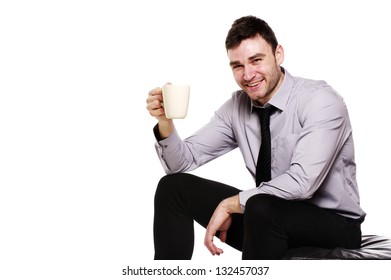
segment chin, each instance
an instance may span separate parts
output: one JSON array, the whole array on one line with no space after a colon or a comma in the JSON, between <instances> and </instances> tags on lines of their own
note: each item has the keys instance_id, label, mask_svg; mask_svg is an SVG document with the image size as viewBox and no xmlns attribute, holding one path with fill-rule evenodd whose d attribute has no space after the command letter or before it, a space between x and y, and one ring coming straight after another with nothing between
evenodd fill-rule
<instances>
[{"instance_id":1,"label":"chin","mask_svg":"<svg viewBox=\"0 0 391 280\"><path fill-rule=\"evenodd\" d=\"M251 99L256 100L258 100L264 98L265 96L264 94L257 91L258 92L251 92L247 94L249 95Z\"/></svg>"}]
</instances>

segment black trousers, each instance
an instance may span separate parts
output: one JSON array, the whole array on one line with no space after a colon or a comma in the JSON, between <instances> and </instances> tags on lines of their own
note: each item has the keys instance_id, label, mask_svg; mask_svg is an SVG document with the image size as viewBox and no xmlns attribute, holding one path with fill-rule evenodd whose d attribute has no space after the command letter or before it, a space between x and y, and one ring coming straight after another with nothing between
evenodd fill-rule
<instances>
[{"instance_id":1,"label":"black trousers","mask_svg":"<svg viewBox=\"0 0 391 280\"><path fill-rule=\"evenodd\" d=\"M361 235L360 222L353 219L346 218L333 212L302 201L291 201L268 195L260 194L252 197L247 201L244 214L232 214L232 224L227 234L226 243L242 252L242 259L281 259L289 248L309 246L328 248L338 247L353 248L359 248L361 244ZM208 225L210 218L218 204L224 199L238 194L240 190L224 184L184 173L164 176L158 185L155 196L154 231L155 260L163 260L173 259L191 259L194 246L194 234L193 221L197 222L204 227Z\"/></svg>"}]
</instances>

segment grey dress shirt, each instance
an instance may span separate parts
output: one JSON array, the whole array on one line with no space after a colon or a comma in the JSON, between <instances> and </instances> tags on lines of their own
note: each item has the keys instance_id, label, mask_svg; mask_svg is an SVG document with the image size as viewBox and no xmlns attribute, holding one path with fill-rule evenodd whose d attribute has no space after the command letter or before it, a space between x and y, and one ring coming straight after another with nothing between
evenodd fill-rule
<instances>
[{"instance_id":1,"label":"grey dress shirt","mask_svg":"<svg viewBox=\"0 0 391 280\"><path fill-rule=\"evenodd\" d=\"M341 96L324 81L316 81L291 76L285 69L284 81L269 102L264 106L272 106L276 108L270 118L271 147L272 151L271 168L272 179L253 188L239 193L241 207L245 209L246 202L251 196L262 193L269 194L289 200L306 200L320 207L332 210L343 216L356 219L364 219L365 213L360 206L358 189L356 179L356 168L351 124L346 106ZM244 162L251 175L255 178L256 166L261 140L259 119L253 107L259 106L250 99L244 91L238 90L216 111L210 122L185 140L181 140L176 129L168 138L158 141L155 146L164 169L167 174L190 171L238 147L243 155Z\"/></svg>"}]
</instances>

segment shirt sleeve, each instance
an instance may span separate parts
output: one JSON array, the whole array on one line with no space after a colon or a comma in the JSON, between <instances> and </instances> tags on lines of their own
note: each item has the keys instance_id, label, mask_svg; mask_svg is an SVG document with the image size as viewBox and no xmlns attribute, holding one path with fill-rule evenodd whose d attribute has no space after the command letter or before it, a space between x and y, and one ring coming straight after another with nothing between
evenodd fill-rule
<instances>
[{"instance_id":1,"label":"shirt sleeve","mask_svg":"<svg viewBox=\"0 0 391 280\"><path fill-rule=\"evenodd\" d=\"M228 152L237 147L237 145L230 122L232 116L233 102L229 100L217 111L208 124L204 126L191 136L182 141L175 128L170 136L162 140L157 139L155 146L159 158L164 169L167 174L190 171Z\"/></svg>"},{"instance_id":2,"label":"shirt sleeve","mask_svg":"<svg viewBox=\"0 0 391 280\"><path fill-rule=\"evenodd\" d=\"M262 183L259 187L241 192L239 195L242 208L244 208L248 199L254 195L263 193L273 195L290 200L303 200L311 198L321 185L328 174L338 154L351 134L351 128L346 106L341 97L334 91L329 88L319 90L301 100L298 112L300 123L302 127L299 132L290 163L290 167L287 171L267 182Z\"/></svg>"}]
</instances>

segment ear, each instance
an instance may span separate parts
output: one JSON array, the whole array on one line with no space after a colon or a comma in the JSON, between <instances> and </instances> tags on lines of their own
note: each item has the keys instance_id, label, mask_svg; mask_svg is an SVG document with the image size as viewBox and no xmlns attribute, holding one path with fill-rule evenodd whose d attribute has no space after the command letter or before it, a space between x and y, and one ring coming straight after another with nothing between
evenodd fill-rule
<instances>
[{"instance_id":1,"label":"ear","mask_svg":"<svg viewBox=\"0 0 391 280\"><path fill-rule=\"evenodd\" d=\"M277 45L277 47L275 53L276 61L278 65L281 65L283 63L284 59L284 50L282 46L281 45Z\"/></svg>"}]
</instances>

